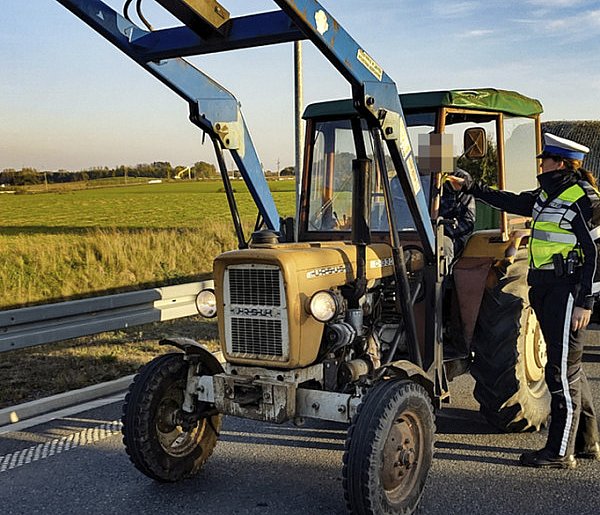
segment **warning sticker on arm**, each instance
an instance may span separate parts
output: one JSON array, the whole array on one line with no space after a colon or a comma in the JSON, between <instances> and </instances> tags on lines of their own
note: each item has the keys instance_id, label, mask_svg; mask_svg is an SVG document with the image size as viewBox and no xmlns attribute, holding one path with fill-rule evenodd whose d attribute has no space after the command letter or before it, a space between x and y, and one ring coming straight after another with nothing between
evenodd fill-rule
<instances>
[{"instance_id":1,"label":"warning sticker on arm","mask_svg":"<svg viewBox=\"0 0 600 515\"><path fill-rule=\"evenodd\" d=\"M383 76L383 69L379 66L375 60L362 49L358 49L357 57L358 61L362 63L367 69L371 73L380 81L382 80Z\"/></svg>"}]
</instances>

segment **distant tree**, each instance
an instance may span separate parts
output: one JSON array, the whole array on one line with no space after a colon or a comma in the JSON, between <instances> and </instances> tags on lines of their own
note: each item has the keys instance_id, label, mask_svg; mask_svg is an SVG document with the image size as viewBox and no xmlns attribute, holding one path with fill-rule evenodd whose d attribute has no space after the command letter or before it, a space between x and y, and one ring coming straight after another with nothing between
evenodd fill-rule
<instances>
[{"instance_id":1,"label":"distant tree","mask_svg":"<svg viewBox=\"0 0 600 515\"><path fill-rule=\"evenodd\" d=\"M152 177L169 179L171 177L173 170L171 163L167 162L153 162L151 166L153 169L152 173Z\"/></svg>"},{"instance_id":2,"label":"distant tree","mask_svg":"<svg viewBox=\"0 0 600 515\"><path fill-rule=\"evenodd\" d=\"M17 171L13 168L8 168L3 170L0 173L0 183L10 185L14 185L15 183L15 177L17 173Z\"/></svg>"},{"instance_id":3,"label":"distant tree","mask_svg":"<svg viewBox=\"0 0 600 515\"><path fill-rule=\"evenodd\" d=\"M475 181L482 181L486 184L492 186L498 186L498 167L496 146L493 141L489 140L488 139L486 155L480 159L470 159L465 156L458 159L457 166L470 174Z\"/></svg>"},{"instance_id":4,"label":"distant tree","mask_svg":"<svg viewBox=\"0 0 600 515\"><path fill-rule=\"evenodd\" d=\"M214 178L218 176L216 168L214 165L206 162L201 161L194 164L192 168L192 175L198 179L199 178L207 179L208 178Z\"/></svg>"},{"instance_id":5,"label":"distant tree","mask_svg":"<svg viewBox=\"0 0 600 515\"><path fill-rule=\"evenodd\" d=\"M16 174L16 181L15 185L29 185L38 184L43 182L43 178L41 174L37 170L33 168L23 168L20 173Z\"/></svg>"},{"instance_id":6,"label":"distant tree","mask_svg":"<svg viewBox=\"0 0 600 515\"><path fill-rule=\"evenodd\" d=\"M295 176L295 167L293 166L288 166L281 170L279 175L282 177L289 176Z\"/></svg>"}]
</instances>

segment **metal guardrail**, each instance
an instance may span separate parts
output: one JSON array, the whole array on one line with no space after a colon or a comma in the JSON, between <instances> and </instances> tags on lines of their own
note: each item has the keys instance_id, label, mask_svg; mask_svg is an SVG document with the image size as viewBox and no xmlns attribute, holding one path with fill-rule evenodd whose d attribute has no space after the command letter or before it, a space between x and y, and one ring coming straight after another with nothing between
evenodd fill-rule
<instances>
[{"instance_id":1,"label":"metal guardrail","mask_svg":"<svg viewBox=\"0 0 600 515\"><path fill-rule=\"evenodd\" d=\"M126 293L4 311L0 311L0 353L13 350L121 329L144 324L192 316L198 313L195 301L197 293L203 289L213 286L213 280L204 281Z\"/></svg>"}]
</instances>

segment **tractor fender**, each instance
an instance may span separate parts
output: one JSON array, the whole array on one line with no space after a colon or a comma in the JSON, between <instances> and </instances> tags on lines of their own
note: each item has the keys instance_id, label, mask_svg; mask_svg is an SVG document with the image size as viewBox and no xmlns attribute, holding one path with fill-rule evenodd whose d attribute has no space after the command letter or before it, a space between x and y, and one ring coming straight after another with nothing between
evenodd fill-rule
<instances>
[{"instance_id":1,"label":"tractor fender","mask_svg":"<svg viewBox=\"0 0 600 515\"><path fill-rule=\"evenodd\" d=\"M188 356L198 356L207 367L211 374L212 375L224 372L223 368L217 356L209 350L203 345L189 338L179 337L173 338L166 338L159 341L159 345L171 345L183 351Z\"/></svg>"},{"instance_id":2,"label":"tractor fender","mask_svg":"<svg viewBox=\"0 0 600 515\"><path fill-rule=\"evenodd\" d=\"M408 379L415 382L420 385L426 390L432 401L435 399L434 387L434 383L424 370L415 364L407 360L400 360L390 363L387 367L387 372L390 376L399 378Z\"/></svg>"}]
</instances>

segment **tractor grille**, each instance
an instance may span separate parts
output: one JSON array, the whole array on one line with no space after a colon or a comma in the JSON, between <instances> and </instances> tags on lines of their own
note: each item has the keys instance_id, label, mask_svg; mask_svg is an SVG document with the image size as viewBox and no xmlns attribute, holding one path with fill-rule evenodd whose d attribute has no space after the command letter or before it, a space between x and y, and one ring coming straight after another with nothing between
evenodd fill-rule
<instances>
[{"instance_id":1,"label":"tractor grille","mask_svg":"<svg viewBox=\"0 0 600 515\"><path fill-rule=\"evenodd\" d=\"M237 265L226 268L225 279L225 320L227 351L232 356L251 359L269 359L279 361L286 361L289 355L287 313L281 272L278 267L269 265Z\"/></svg>"},{"instance_id":2,"label":"tractor grille","mask_svg":"<svg viewBox=\"0 0 600 515\"><path fill-rule=\"evenodd\" d=\"M229 271L230 296L232 304L258 305L265 306L280 306L281 302L280 298L279 281L280 269L240 269L230 268Z\"/></svg>"}]
</instances>

